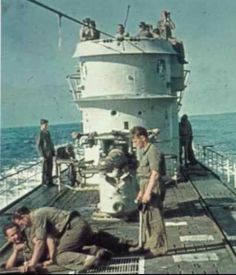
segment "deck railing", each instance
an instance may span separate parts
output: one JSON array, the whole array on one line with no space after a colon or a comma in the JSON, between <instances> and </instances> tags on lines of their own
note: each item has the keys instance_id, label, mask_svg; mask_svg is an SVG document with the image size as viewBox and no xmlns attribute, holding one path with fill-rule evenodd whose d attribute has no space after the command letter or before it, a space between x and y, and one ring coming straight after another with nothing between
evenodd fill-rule
<instances>
[{"instance_id":1,"label":"deck railing","mask_svg":"<svg viewBox=\"0 0 236 275\"><path fill-rule=\"evenodd\" d=\"M1 178L0 179L0 210L4 208L4 207L8 205L29 192L39 185L41 184L41 176L42 174L41 161L38 161L27 167L19 170L14 173L10 174L7 175Z\"/></svg>"},{"instance_id":2,"label":"deck railing","mask_svg":"<svg viewBox=\"0 0 236 275\"><path fill-rule=\"evenodd\" d=\"M209 145L201 146L197 144L195 144L195 153L198 160L204 165L210 169L214 172L220 177L223 182L228 183L233 183L234 187L235 189L236 187L236 163L231 158L224 155L220 153L213 149L214 145Z\"/></svg>"}]
</instances>

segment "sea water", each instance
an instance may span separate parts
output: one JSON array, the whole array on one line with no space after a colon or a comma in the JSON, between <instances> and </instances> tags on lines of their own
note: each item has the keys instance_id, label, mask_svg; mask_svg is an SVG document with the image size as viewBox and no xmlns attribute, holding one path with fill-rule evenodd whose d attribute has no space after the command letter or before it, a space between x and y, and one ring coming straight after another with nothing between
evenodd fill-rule
<instances>
[{"instance_id":1,"label":"sea water","mask_svg":"<svg viewBox=\"0 0 236 275\"><path fill-rule=\"evenodd\" d=\"M26 168L38 162L40 157L37 151L36 143L39 132L39 127L19 127L15 128L5 128L1 129L1 166L0 168L1 178L5 177L8 179L0 180L0 210L16 199L22 196L41 184L42 169L40 163L29 169L24 170ZM236 163L236 148L235 144L236 138L236 113L231 113L229 114L209 115L193 116L189 116L189 119L192 125L195 144L206 145L213 145L215 150L224 155L231 158ZM71 132L74 131L81 131L83 125L79 124L64 124L62 125L54 125L50 126L50 131L52 139L55 145L58 145L72 143ZM23 171L19 173L17 172L23 169ZM12 175L14 176L8 177L5 176Z\"/></svg>"},{"instance_id":2,"label":"sea water","mask_svg":"<svg viewBox=\"0 0 236 275\"><path fill-rule=\"evenodd\" d=\"M215 150L223 154L232 158L236 161L236 113L229 113L227 114L209 115L193 116L189 116L189 119L192 125L194 138L194 142L201 145L213 145ZM1 129L1 165L0 170L1 176L7 173L17 171L17 170L28 166L39 159L39 155L36 146L36 142L39 131L39 127L19 127L15 128L5 128ZM55 145L68 143L72 143L71 134L72 131L81 131L83 125L74 123L75 124L70 124L54 125L50 126L50 131L52 139Z\"/></svg>"},{"instance_id":3,"label":"sea water","mask_svg":"<svg viewBox=\"0 0 236 275\"><path fill-rule=\"evenodd\" d=\"M0 171L1 175L0 186L0 210L18 198L26 194L42 183L42 164L40 161L40 156L38 153L36 144L39 132L39 127L18 127L16 128L5 128L1 129L1 164ZM81 125L77 124L68 124L66 125L54 125L50 127L50 132L55 146L72 142L71 135L72 131L81 131Z\"/></svg>"}]
</instances>

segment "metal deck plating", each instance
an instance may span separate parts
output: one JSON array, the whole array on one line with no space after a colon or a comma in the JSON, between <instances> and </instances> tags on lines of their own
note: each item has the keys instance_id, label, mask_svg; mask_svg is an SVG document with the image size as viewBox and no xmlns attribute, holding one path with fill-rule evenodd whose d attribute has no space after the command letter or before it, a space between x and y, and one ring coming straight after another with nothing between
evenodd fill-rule
<instances>
[{"instance_id":1,"label":"metal deck plating","mask_svg":"<svg viewBox=\"0 0 236 275\"><path fill-rule=\"evenodd\" d=\"M209 171L205 171L205 176L198 176L196 170L187 169L186 173L191 177L189 181L167 186L168 188L165 203L165 221L167 230L168 242L168 252L166 256L149 259L144 259L144 269L135 269L136 274L205 274L222 274L224 273L231 274L235 273L236 267L236 248L235 244L236 234L236 225L235 221L236 211L234 207L236 204L236 195L225 185L212 175ZM95 206L99 201L99 196L98 191L87 190L87 191L77 191L66 189L57 194L57 187L46 188L42 186L29 196L18 202L5 212L1 213L0 220L1 226L9 220L12 211L21 205L26 205L33 208L49 205L53 205L60 208L69 209L78 209L94 227L108 231L111 233L124 238L138 240L138 222L112 221L99 221L91 219ZM97 273L110 271L117 274L119 268L123 269L122 265L113 269L113 263L119 261L115 259L100 270L93 271ZM63 270L55 266L52 266L46 271L50 273L73 272L70 270ZM1 261L5 259L10 252L10 248L5 248L1 253ZM5 241L1 234L0 240L2 246Z\"/></svg>"}]
</instances>

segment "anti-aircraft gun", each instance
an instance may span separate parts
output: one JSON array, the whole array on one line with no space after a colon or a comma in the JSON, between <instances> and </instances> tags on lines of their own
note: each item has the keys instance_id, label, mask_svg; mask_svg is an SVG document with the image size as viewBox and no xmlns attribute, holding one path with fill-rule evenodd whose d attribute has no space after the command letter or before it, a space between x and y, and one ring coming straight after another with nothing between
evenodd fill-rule
<instances>
[{"instance_id":1,"label":"anti-aircraft gun","mask_svg":"<svg viewBox=\"0 0 236 275\"><path fill-rule=\"evenodd\" d=\"M137 161L135 153L135 148L133 148L128 131L110 131L112 132L99 134L94 133L86 134L73 134L77 141L77 149L80 158L81 158L82 147L88 147L99 146L99 162L95 165L91 164L91 161L85 161L82 157L83 163L81 159L78 163L78 170L80 175L86 179L89 175L94 177L98 176L99 180L99 190L100 202L98 206L99 210L94 216L97 218L103 218L109 215L109 216L122 217L127 215L136 209L135 199L138 191L138 184L136 175ZM156 139L159 132L159 129L148 130L150 139Z\"/></svg>"}]
</instances>

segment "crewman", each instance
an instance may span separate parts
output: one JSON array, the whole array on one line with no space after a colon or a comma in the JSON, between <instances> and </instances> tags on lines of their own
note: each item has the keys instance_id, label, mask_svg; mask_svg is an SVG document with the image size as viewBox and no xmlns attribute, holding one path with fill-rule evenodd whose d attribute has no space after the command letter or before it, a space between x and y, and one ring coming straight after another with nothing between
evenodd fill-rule
<instances>
[{"instance_id":1,"label":"crewman","mask_svg":"<svg viewBox=\"0 0 236 275\"><path fill-rule=\"evenodd\" d=\"M80 38L81 43L83 41L89 40L90 38L90 27L89 29L90 18L86 18L82 21L83 23L84 24L80 30L79 36Z\"/></svg>"},{"instance_id":2,"label":"crewman","mask_svg":"<svg viewBox=\"0 0 236 275\"><path fill-rule=\"evenodd\" d=\"M172 38L172 30L175 29L175 24L172 20L170 16L170 12L165 10L161 12L161 19L158 21L157 26L157 27L160 31L161 38L166 39Z\"/></svg>"},{"instance_id":3,"label":"crewman","mask_svg":"<svg viewBox=\"0 0 236 275\"><path fill-rule=\"evenodd\" d=\"M125 29L123 24L118 24L117 27L117 29L115 37L118 41L123 41L124 39L129 37L129 33L125 32Z\"/></svg>"},{"instance_id":4,"label":"crewman","mask_svg":"<svg viewBox=\"0 0 236 275\"><path fill-rule=\"evenodd\" d=\"M91 20L90 18L87 18L83 20L83 25L80 31L80 41L95 40L100 38L100 32L96 29L96 25L95 21Z\"/></svg>"},{"instance_id":5,"label":"crewman","mask_svg":"<svg viewBox=\"0 0 236 275\"><path fill-rule=\"evenodd\" d=\"M173 47L176 51L178 53L178 57L179 63L183 64L187 64L188 63L185 59L185 52L183 42L178 40L174 37L173 38L172 31L176 28L175 24L171 18L170 12L165 10L161 12L161 19L158 21L157 26L157 27L160 31L160 37L169 41L170 41Z\"/></svg>"},{"instance_id":6,"label":"crewman","mask_svg":"<svg viewBox=\"0 0 236 275\"><path fill-rule=\"evenodd\" d=\"M152 38L153 36L151 32L150 31L150 26L146 24L146 23L142 21L141 23L140 21L139 28L139 32L136 37L139 38Z\"/></svg>"},{"instance_id":7,"label":"crewman","mask_svg":"<svg viewBox=\"0 0 236 275\"><path fill-rule=\"evenodd\" d=\"M96 25L95 21L91 20L90 20L89 24L90 34L90 40L93 40L100 39L100 32L96 29Z\"/></svg>"},{"instance_id":8,"label":"crewman","mask_svg":"<svg viewBox=\"0 0 236 275\"><path fill-rule=\"evenodd\" d=\"M6 238L7 238L8 242L13 244L13 251L9 258L8 259L5 264L5 269L7 270L11 269L15 267L19 267L19 271L25 270L24 269L23 265L28 261L29 261L32 256L32 248L30 243L29 243L25 234L25 232L22 232L17 224L13 223L8 223L10 224L5 225L3 229L3 233ZM47 236L46 241L46 246L43 257L40 258L40 262L41 262L40 266L42 267L46 267L51 264L52 264L54 260L55 244L54 240L49 236ZM34 242L34 240L31 241Z\"/></svg>"},{"instance_id":9,"label":"crewman","mask_svg":"<svg viewBox=\"0 0 236 275\"><path fill-rule=\"evenodd\" d=\"M45 207L36 209L32 211L25 207L22 207L13 214L13 221L20 226L30 228L31 238L35 240L35 243L33 251L33 255L29 263L29 267L34 268L37 264L44 251L45 243L47 235L49 235L58 240L55 255L55 263L64 266L68 264L75 264L75 266L82 265L81 269L88 269L111 255L108 249L115 253L123 253L128 252L130 246L129 242L123 242L119 239L105 232L94 232L89 225L80 215L77 211L67 211L52 207ZM92 251L87 252L83 251L86 246L99 247L94 251L95 255L91 255Z\"/></svg>"},{"instance_id":10,"label":"crewman","mask_svg":"<svg viewBox=\"0 0 236 275\"><path fill-rule=\"evenodd\" d=\"M194 165L195 163L196 165L196 160L192 146L193 137L193 133L191 124L189 120L188 121L188 117L185 113L181 118L181 120L179 124L179 128L180 144L180 162L182 165L182 155L183 151L182 148L184 148L184 163L186 167L189 163Z\"/></svg>"},{"instance_id":11,"label":"crewman","mask_svg":"<svg viewBox=\"0 0 236 275\"><path fill-rule=\"evenodd\" d=\"M152 257L165 255L167 251L167 240L163 214L163 203L165 195L165 188L162 179L162 175L165 175L163 161L164 163L164 157L160 152L149 140L147 131L144 127L136 126L131 131L133 145L137 148L139 164L137 171L137 175L139 180L140 190L137 196L136 200L142 204L142 209L145 209L143 216L143 234L144 238L143 243L143 248L148 251L148 255Z\"/></svg>"},{"instance_id":12,"label":"crewman","mask_svg":"<svg viewBox=\"0 0 236 275\"><path fill-rule=\"evenodd\" d=\"M38 137L37 144L38 150L43 160L42 179L42 184L49 185L53 184L52 174L53 166L53 157L55 156L55 152L54 145L52 141L50 133L48 129L48 120L44 119L40 119L40 132Z\"/></svg>"}]
</instances>

